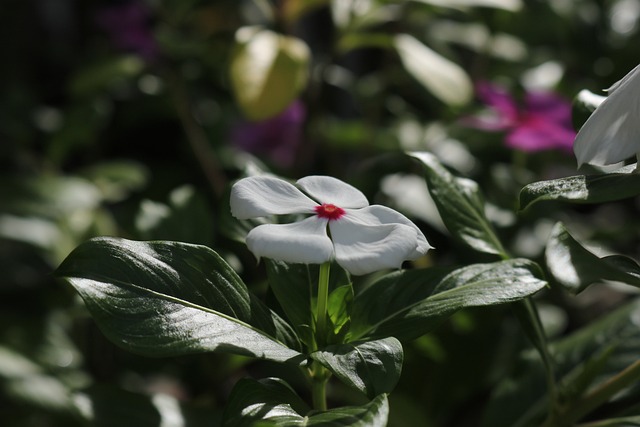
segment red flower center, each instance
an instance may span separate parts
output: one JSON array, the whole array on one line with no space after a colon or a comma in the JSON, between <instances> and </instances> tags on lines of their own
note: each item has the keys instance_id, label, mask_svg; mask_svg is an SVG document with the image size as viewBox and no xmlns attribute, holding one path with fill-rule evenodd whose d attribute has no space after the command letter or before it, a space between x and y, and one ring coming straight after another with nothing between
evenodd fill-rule
<instances>
[{"instance_id":1,"label":"red flower center","mask_svg":"<svg viewBox=\"0 0 640 427\"><path fill-rule=\"evenodd\" d=\"M316 213L320 218L324 218L330 220L336 220L342 217L346 213L343 209L335 205L331 204L324 204L314 207Z\"/></svg>"}]
</instances>

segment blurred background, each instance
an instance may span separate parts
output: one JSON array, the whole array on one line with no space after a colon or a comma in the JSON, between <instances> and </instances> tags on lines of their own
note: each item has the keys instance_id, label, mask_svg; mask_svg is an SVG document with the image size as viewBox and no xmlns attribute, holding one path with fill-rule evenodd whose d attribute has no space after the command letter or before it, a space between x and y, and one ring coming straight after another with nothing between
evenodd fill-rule
<instances>
[{"instance_id":1,"label":"blurred background","mask_svg":"<svg viewBox=\"0 0 640 427\"><path fill-rule=\"evenodd\" d=\"M196 425L215 425L232 385L241 377L274 375L282 368L219 354L152 360L121 351L104 338L71 288L53 278L53 271L76 245L96 235L175 240L207 245L223 255L254 291L265 294L264 272L241 242L241 232L228 213L228 188L237 177L266 171L292 179L313 174L333 175L363 190L370 201L394 206L418 223L436 249L419 266L479 262L477 255L451 241L419 174L398 154L408 150L431 151L454 173L477 181L485 193L488 215L513 254L539 260L552 225L560 218L601 253L623 253L638 258L637 199L597 206L569 207L551 203L517 215L517 191L530 182L577 174L571 146L580 117L571 114L571 101L582 88L599 94L640 63L640 0L216 0L1 0L0 5L0 393L0 423L7 426L158 425L161 413L185 407L181 414ZM392 425L454 426L477 425L492 390L507 366L528 345L505 307L461 312L435 332L406 345L403 377L391 399ZM548 327L558 335L576 328L628 296L607 286L568 301L561 295L548 294ZM335 404L363 403L339 387L331 391Z\"/></svg>"}]
</instances>

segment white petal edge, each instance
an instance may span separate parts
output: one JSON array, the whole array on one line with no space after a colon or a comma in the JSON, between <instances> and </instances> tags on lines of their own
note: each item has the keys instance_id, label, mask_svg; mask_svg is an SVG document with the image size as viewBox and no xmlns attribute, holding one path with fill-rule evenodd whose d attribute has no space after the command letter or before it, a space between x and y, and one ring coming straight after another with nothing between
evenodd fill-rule
<instances>
[{"instance_id":1,"label":"white petal edge","mask_svg":"<svg viewBox=\"0 0 640 427\"><path fill-rule=\"evenodd\" d=\"M232 215L239 219L247 219L280 214L312 213L317 203L305 195L292 184L276 177L262 176L257 176L244 178L236 182L231 189L230 204Z\"/></svg>"},{"instance_id":2,"label":"white petal edge","mask_svg":"<svg viewBox=\"0 0 640 427\"><path fill-rule=\"evenodd\" d=\"M307 176L297 181L296 184L312 197L321 203L330 203L343 208L361 208L369 205L369 202L362 192L354 187L336 178L328 176Z\"/></svg>"},{"instance_id":3,"label":"white petal edge","mask_svg":"<svg viewBox=\"0 0 640 427\"><path fill-rule=\"evenodd\" d=\"M640 66L639 65L609 89L609 95L596 109L587 120L577 134L574 144L574 150L578 163L578 167L586 163L598 166L603 166L620 162L640 153L640 101Z\"/></svg>"},{"instance_id":4,"label":"white petal edge","mask_svg":"<svg viewBox=\"0 0 640 427\"><path fill-rule=\"evenodd\" d=\"M348 216L355 221L358 221L364 224L374 225L379 224L401 224L409 226L414 229L416 234L417 246L415 250L408 259L411 260L416 259L426 254L429 250L434 248L428 242L425 236L419 228L409 219L398 211L388 207L380 205L372 205L362 209L346 211Z\"/></svg>"},{"instance_id":5,"label":"white petal edge","mask_svg":"<svg viewBox=\"0 0 640 427\"><path fill-rule=\"evenodd\" d=\"M251 230L247 235L246 242L249 249L258 259L265 257L290 263L319 264L332 260L334 251L333 244L327 234L327 220L313 216L301 221L288 224L263 224Z\"/></svg>"},{"instance_id":6,"label":"white petal edge","mask_svg":"<svg viewBox=\"0 0 640 427\"><path fill-rule=\"evenodd\" d=\"M329 225L335 249L335 257L338 264L354 275L362 275L387 268L400 268L403 261L409 259L416 249L416 233L412 227L401 224L377 225L369 225L348 219L346 215L338 221L330 221Z\"/></svg>"}]
</instances>

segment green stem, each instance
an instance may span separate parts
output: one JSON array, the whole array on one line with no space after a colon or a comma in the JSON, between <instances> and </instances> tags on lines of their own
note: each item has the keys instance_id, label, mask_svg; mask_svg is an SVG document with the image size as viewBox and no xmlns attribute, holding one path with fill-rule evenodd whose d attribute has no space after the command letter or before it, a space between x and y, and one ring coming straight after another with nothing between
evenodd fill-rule
<instances>
[{"instance_id":1,"label":"green stem","mask_svg":"<svg viewBox=\"0 0 640 427\"><path fill-rule=\"evenodd\" d=\"M326 328L328 297L330 267L330 263L325 263L320 266L318 285L318 288L316 314L316 341L319 347L325 344L326 336Z\"/></svg>"},{"instance_id":2,"label":"green stem","mask_svg":"<svg viewBox=\"0 0 640 427\"><path fill-rule=\"evenodd\" d=\"M630 365L615 376L603 383L583 397L569 405L560 413L553 418L548 420L543 426L546 427L568 427L573 425L584 416L606 402L617 393L640 380L640 359Z\"/></svg>"},{"instance_id":3,"label":"green stem","mask_svg":"<svg viewBox=\"0 0 640 427\"><path fill-rule=\"evenodd\" d=\"M560 395L556 382L555 373L555 365L548 349L548 341L534 302L531 298L526 298L521 301L521 305L516 312L529 335L529 338L539 354L544 367L549 397L549 411L547 419L553 419L559 411L561 406Z\"/></svg>"},{"instance_id":4,"label":"green stem","mask_svg":"<svg viewBox=\"0 0 640 427\"><path fill-rule=\"evenodd\" d=\"M312 398L313 408L322 411L327 411L326 392L326 385L328 378L328 371L318 362L314 361L312 364Z\"/></svg>"},{"instance_id":5,"label":"green stem","mask_svg":"<svg viewBox=\"0 0 640 427\"><path fill-rule=\"evenodd\" d=\"M316 312L316 325L314 351L325 345L326 341L327 313L329 286L330 263L325 263L320 266L318 285ZM326 395L326 384L330 375L329 371L316 361L314 361L311 366L312 399L314 409L319 410L327 410Z\"/></svg>"}]
</instances>

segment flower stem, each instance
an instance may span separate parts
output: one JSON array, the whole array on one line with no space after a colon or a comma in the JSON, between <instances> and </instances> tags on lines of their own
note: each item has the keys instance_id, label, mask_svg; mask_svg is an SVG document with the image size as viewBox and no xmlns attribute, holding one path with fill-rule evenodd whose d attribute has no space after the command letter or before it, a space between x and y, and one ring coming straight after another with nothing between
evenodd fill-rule
<instances>
[{"instance_id":1,"label":"flower stem","mask_svg":"<svg viewBox=\"0 0 640 427\"><path fill-rule=\"evenodd\" d=\"M319 346L325 345L326 335L326 327L329 281L330 267L330 263L325 263L320 266L320 269L318 283L318 288L316 314L316 340Z\"/></svg>"},{"instance_id":2,"label":"flower stem","mask_svg":"<svg viewBox=\"0 0 640 427\"><path fill-rule=\"evenodd\" d=\"M323 263L320 267L318 286L316 311L315 350L322 347L326 344L327 311L329 286L330 263ZM311 366L312 398L314 410L327 410L326 395L326 384L330 375L329 371L317 361L314 361Z\"/></svg>"}]
</instances>

